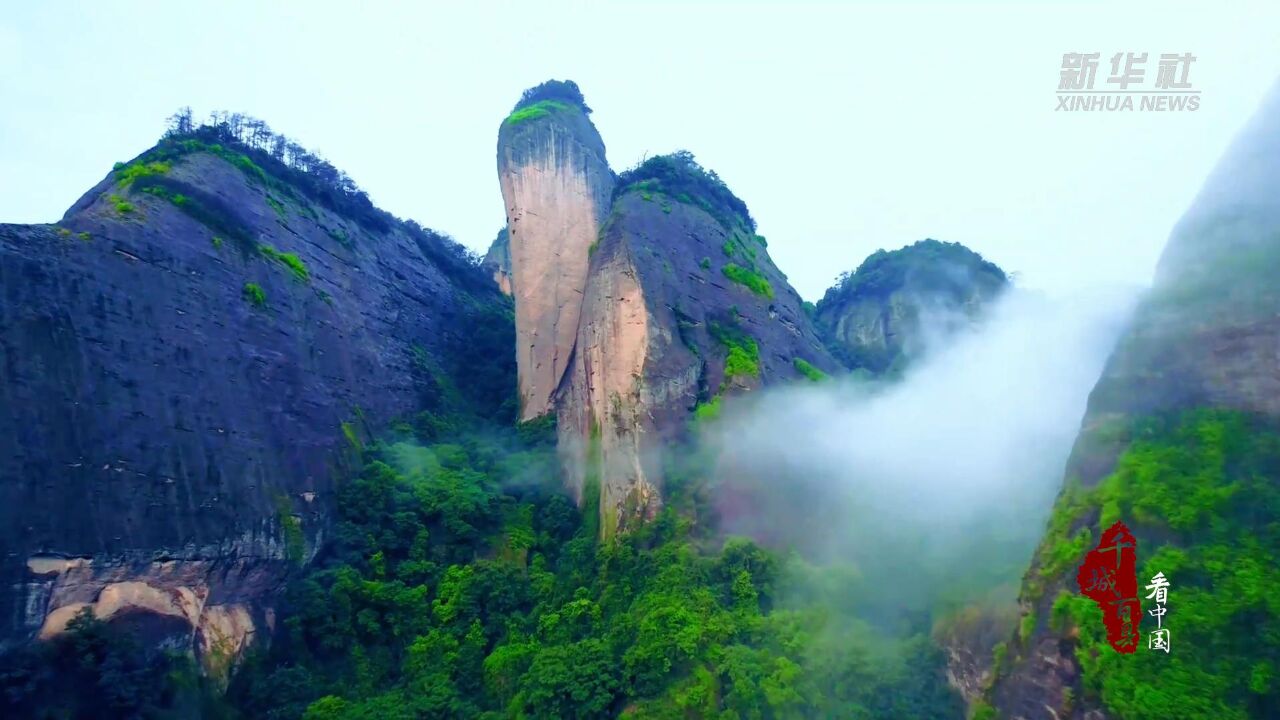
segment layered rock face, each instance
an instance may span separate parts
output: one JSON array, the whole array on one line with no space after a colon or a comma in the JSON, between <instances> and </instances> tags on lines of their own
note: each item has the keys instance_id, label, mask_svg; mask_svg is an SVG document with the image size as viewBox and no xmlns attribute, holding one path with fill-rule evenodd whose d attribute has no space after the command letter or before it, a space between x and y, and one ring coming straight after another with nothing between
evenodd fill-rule
<instances>
[{"instance_id":1,"label":"layered rock face","mask_svg":"<svg viewBox=\"0 0 1280 720\"><path fill-rule=\"evenodd\" d=\"M855 272L842 277L817 304L815 319L832 352L848 366L878 373L897 371L973 318L1008 285L1004 271L958 243L945 243L930 239L890 252L881 250L870 256Z\"/></svg>"},{"instance_id":2,"label":"layered rock face","mask_svg":"<svg viewBox=\"0 0 1280 720\"><path fill-rule=\"evenodd\" d=\"M726 391L804 377L798 365L836 373L840 368L825 350L802 309L801 300L769 258L762 239L751 231L748 219L735 217L722 222L686 194L687 202L642 181L622 189L593 256L574 359L558 398L560 445L572 457L567 466L572 487L580 497L598 488L602 531L606 536L656 512L661 499L663 461L661 448L686 431L691 412L701 403L712 403ZM756 291L725 276L724 267L752 268L761 283ZM731 352L745 360L747 367L726 364Z\"/></svg>"},{"instance_id":3,"label":"layered rock face","mask_svg":"<svg viewBox=\"0 0 1280 720\"><path fill-rule=\"evenodd\" d=\"M52 225L0 226L0 506L0 646L58 632L79 609L142 627L158 643L196 650L206 662L235 653L271 625L271 602L290 568L309 560L323 536L333 483L362 437L431 403L439 389L430 369L450 368L477 324L508 321L501 311L481 317L477 308L506 304L479 269L470 267L444 239L371 210L358 217L332 210L227 146L195 147L138 172L139 162L113 172Z\"/></svg>"},{"instance_id":4,"label":"layered rock face","mask_svg":"<svg viewBox=\"0 0 1280 720\"><path fill-rule=\"evenodd\" d=\"M564 375L572 355L586 283L590 248L596 241L600 225L607 213L614 178L606 163L604 143L580 104L545 101L517 109L500 127L498 146L498 173L508 221L510 282L519 291L516 306L517 361L522 420L532 419L552 411L552 396Z\"/></svg>"},{"instance_id":5,"label":"layered rock face","mask_svg":"<svg viewBox=\"0 0 1280 720\"><path fill-rule=\"evenodd\" d=\"M1269 424L1280 421L1280 253L1280 199L1274 194L1280 167L1280 92L1275 91L1219 164L1189 210L1174 229L1159 264L1154 286L1140 305L1090 397L1087 413L1066 470L1068 487L1086 491L1105 481L1116 469L1120 455L1136 444L1133 433L1116 430L1138 421L1199 408L1240 411ZM1080 557L1061 571L1053 572L1049 539L1033 560L1022 590L1023 611L1034 623L1031 635L1011 641L1011 661L989 695L1003 718L1105 718L1112 714L1096 694L1081 693L1082 668L1076 657L1076 631L1047 623L1060 592L1077 593L1074 576ZM1139 532L1139 560L1179 534L1166 528L1146 532L1139 515L1122 517ZM1096 508L1079 513L1061 535L1089 531L1096 542L1103 524ZM1071 498L1080 493L1063 492L1054 514L1070 513ZM1151 618L1145 618L1138 653L1146 652L1146 634L1155 626ZM1191 574L1169 572L1174 583L1193 583ZM1170 621L1178 634L1175 598L1170 601ZM1213 522L1240 524L1240 518L1221 518ZM1189 509L1198 500L1186 497Z\"/></svg>"}]
</instances>

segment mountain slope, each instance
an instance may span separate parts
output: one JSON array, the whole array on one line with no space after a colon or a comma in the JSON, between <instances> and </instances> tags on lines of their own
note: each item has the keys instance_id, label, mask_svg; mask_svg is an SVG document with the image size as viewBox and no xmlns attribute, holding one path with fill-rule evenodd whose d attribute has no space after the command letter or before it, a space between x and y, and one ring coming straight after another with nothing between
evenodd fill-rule
<instances>
[{"instance_id":1,"label":"mountain slope","mask_svg":"<svg viewBox=\"0 0 1280 720\"><path fill-rule=\"evenodd\" d=\"M880 250L868 257L854 273L843 275L816 305L815 320L833 354L851 368L863 368L876 374L900 370L925 352L929 344L944 340L959 324L972 320L1008 286L1004 271L962 245L929 239L891 252Z\"/></svg>"},{"instance_id":2,"label":"mountain slope","mask_svg":"<svg viewBox=\"0 0 1280 720\"><path fill-rule=\"evenodd\" d=\"M504 361L511 337L510 308L491 283L449 240L376 210L347 180L323 176L328 164L303 171L241 142L226 124L178 133L103 179L53 225L0 225L0 368L0 537L0 637L5 645L59 631L81 607L92 607L100 617L127 617L152 639L181 647L193 644L206 659L216 646L235 652L272 621L271 601L289 568L310 558L325 536L335 474L345 469L352 446L395 420L450 403L466 403L497 414L513 373L487 365ZM452 381L462 367L479 372L467 386Z\"/></svg>"},{"instance_id":3,"label":"mountain slope","mask_svg":"<svg viewBox=\"0 0 1280 720\"><path fill-rule=\"evenodd\" d=\"M1155 285L1140 306L1095 387L1048 530L1023 582L1023 622L990 696L1000 715L1012 718L1069 717L1153 718L1174 707L1186 717L1259 718L1280 715L1280 689L1271 679L1280 645L1280 610L1268 591L1280 582L1274 559L1279 553L1277 479L1280 475L1280 285L1280 205L1274 193L1280 158L1275 126L1280 120L1280 90L1274 92L1222 160L1170 238L1160 262ZM1074 580L1076 568L1105 528L1123 519L1138 537L1139 587L1160 571L1172 582L1164 626L1171 629L1173 651L1168 655L1145 648L1154 620L1144 617L1137 653L1123 656L1105 644L1099 611L1080 598Z\"/></svg>"}]
</instances>

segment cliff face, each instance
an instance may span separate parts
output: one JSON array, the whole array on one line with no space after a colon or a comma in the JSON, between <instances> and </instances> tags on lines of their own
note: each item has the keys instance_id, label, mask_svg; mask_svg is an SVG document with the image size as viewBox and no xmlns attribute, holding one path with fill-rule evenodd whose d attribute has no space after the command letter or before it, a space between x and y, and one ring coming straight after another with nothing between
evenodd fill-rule
<instances>
[{"instance_id":1,"label":"cliff face","mask_svg":"<svg viewBox=\"0 0 1280 720\"><path fill-rule=\"evenodd\" d=\"M1274 192L1280 161L1280 92L1275 92L1227 153L1169 239L1153 285L1114 352L1094 390L1066 472L1067 483L1043 543L1024 579L1021 600L1027 631L1010 642L1011 658L989 696L1004 718L1122 718L1131 699L1123 681L1112 682L1151 654L1161 661L1166 657L1145 647L1155 621L1144 617L1138 654L1126 656L1090 647L1083 639L1102 619L1053 621L1076 593L1075 572L1086 550L1115 519L1123 519L1138 535L1139 586L1160 570L1180 589L1183 609L1205 581L1218 589L1213 601L1249 641L1229 637L1227 628L1212 628L1179 607L1179 594L1170 595L1168 625L1174 634L1172 653L1237 659L1276 622L1265 603L1237 586L1229 568L1249 566L1239 555L1220 570L1199 569L1204 547L1224 533L1234 534L1232 555L1259 542L1274 554L1275 507L1247 499L1253 480L1273 485L1275 468L1257 469L1241 448L1273 444L1260 428L1274 428L1280 419L1280 248L1280 204ZM1184 681L1195 665L1187 665L1177 677L1162 675L1170 665L1165 662L1144 670L1140 682L1196 695L1214 717L1272 717L1276 709L1275 691L1255 684L1238 694L1218 683ZM1160 438L1161 419L1204 413L1241 413L1249 422L1199 421L1208 432L1179 431L1154 469L1138 476L1133 469ZM1233 481L1234 504L1204 504L1219 478ZM1141 510L1126 500L1125 490L1147 479L1156 484ZM1190 520L1162 515L1156 493L1168 493ZM1202 468L1184 484L1179 458L1204 458ZM1249 683L1250 672L1232 672L1224 665L1211 674L1230 682ZM1071 538L1085 541L1072 553Z\"/></svg>"},{"instance_id":2,"label":"cliff face","mask_svg":"<svg viewBox=\"0 0 1280 720\"><path fill-rule=\"evenodd\" d=\"M832 352L850 367L881 373L899 370L926 351L930 343L940 340L974 317L1008 285L1003 271L963 245L926 240L892 252L879 251L869 257L854 273L843 276L816 306L815 319Z\"/></svg>"},{"instance_id":3,"label":"cliff face","mask_svg":"<svg viewBox=\"0 0 1280 720\"><path fill-rule=\"evenodd\" d=\"M476 327L510 323L502 296L442 238L368 208L355 214L331 208L229 145L169 141L98 183L56 225L0 225L0 545L0 644L58 632L80 608L137 625L157 643L195 648L206 662L237 652L272 623L271 599L290 568L310 559L324 535L333 481L362 437L436 402L442 374L453 368Z\"/></svg>"},{"instance_id":4,"label":"cliff face","mask_svg":"<svg viewBox=\"0 0 1280 720\"><path fill-rule=\"evenodd\" d=\"M490 272L500 291L509 296L514 294L514 287L512 282L511 259L508 228L503 227L491 245L482 262L482 266Z\"/></svg>"},{"instance_id":5,"label":"cliff face","mask_svg":"<svg viewBox=\"0 0 1280 720\"><path fill-rule=\"evenodd\" d=\"M510 282L519 291L515 309L521 419L531 419L552 411L552 395L562 378L572 356L588 269L588 250L597 238L600 225L607 212L614 179L605 160L605 146L580 103L544 100L518 107L501 125L498 143L498 172L508 221Z\"/></svg>"},{"instance_id":6,"label":"cliff face","mask_svg":"<svg viewBox=\"0 0 1280 720\"><path fill-rule=\"evenodd\" d=\"M558 397L559 430L573 489L580 497L598 488L602 531L607 535L655 512L661 501L663 459L661 448L686 431L692 411L700 404L714 410L723 394L776 381L802 379L807 372L838 372L839 366L824 349L801 307L801 299L769 259L763 238L754 234L748 218L718 212L695 192L681 192L669 181L635 179L619 192L592 258L574 358Z\"/></svg>"},{"instance_id":7,"label":"cliff face","mask_svg":"<svg viewBox=\"0 0 1280 720\"><path fill-rule=\"evenodd\" d=\"M663 462L659 447L686 432L691 415L700 403L714 413L722 394L776 380L815 376L841 369L820 342L798 296L772 262L744 206L713 173L706 172L686 153L655 157L616 180L626 186L615 193L615 177L605 162L603 142L589 120L581 94L574 83L552 81L528 90L499 132L498 167L510 232L506 250L501 235L490 251L488 265L502 283L504 256L508 256L515 303L522 417L527 420L555 410L568 485L581 504L599 502L601 530L606 536L654 513L661 503Z\"/></svg>"}]
</instances>

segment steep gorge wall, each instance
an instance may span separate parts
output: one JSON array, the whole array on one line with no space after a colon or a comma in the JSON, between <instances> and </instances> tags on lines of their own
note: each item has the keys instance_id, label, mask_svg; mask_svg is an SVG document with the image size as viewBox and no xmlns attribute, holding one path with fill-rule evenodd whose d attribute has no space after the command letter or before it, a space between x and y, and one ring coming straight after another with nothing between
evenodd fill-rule
<instances>
[{"instance_id":1,"label":"steep gorge wall","mask_svg":"<svg viewBox=\"0 0 1280 720\"><path fill-rule=\"evenodd\" d=\"M438 379L480 324L505 321L505 302L478 269L470 268L436 235L337 213L224 148L175 158L147 193L115 171L78 201L57 225L0 225L0 548L0 647L57 631L82 607L140 626L157 643L194 648L206 659L214 645L236 652L272 621L271 605L290 568L308 560L324 537L333 483L362 437L431 404L440 391Z\"/></svg>"},{"instance_id":2,"label":"steep gorge wall","mask_svg":"<svg viewBox=\"0 0 1280 720\"><path fill-rule=\"evenodd\" d=\"M1021 598L1027 630L1010 641L1009 658L989 696L1000 716L1013 719L1118 717L1096 690L1085 686L1082 666L1079 628L1053 622L1056 600L1076 594L1075 570L1082 557L1054 564L1067 539L1083 533L1091 546L1112 519L1101 519L1108 510L1080 500L1083 494L1109 481L1125 451L1138 446L1142 433L1130 429L1137 423L1198 409L1236 411L1274 428L1280 421L1280 246L1280 200L1274 192L1280 172L1280 92L1278 88L1231 147L1171 235L1158 267L1156 280L1108 362L1096 386L1066 470L1067 487L1054 510L1061 527L1051 529L1025 576ZM1139 538L1139 564L1168 542L1182 548L1189 559L1205 529L1189 534L1149 511L1139 514L1117 508ZM1175 666L1167 661L1142 674L1142 683L1198 695L1221 717L1236 717L1238 699L1214 694L1220 680L1248 682L1238 677L1187 683L1188 665L1175 677L1165 677L1158 668ZM1254 507L1243 516L1208 516L1204 527L1232 528L1246 522L1275 523L1274 509ZM1166 625L1174 628L1173 654L1197 652L1186 644L1190 627L1179 617L1175 591ZM1172 584L1185 592L1203 581L1198 572L1167 569ZM1247 636L1262 632L1267 613L1260 607L1246 611ZM1203 496L1181 495L1173 501L1186 504L1187 512L1202 512ZM1262 708L1275 697L1264 689L1252 699L1258 717L1271 716ZM1138 654L1145 653L1152 620L1145 617ZM1221 640L1208 633L1194 642L1205 645ZM1219 461L1218 468L1227 478L1235 469ZM1171 483L1175 478L1166 471L1154 481ZM1192 440L1178 451L1199 452ZM1106 682L1106 671L1100 670L1094 680Z\"/></svg>"},{"instance_id":3,"label":"steep gorge wall","mask_svg":"<svg viewBox=\"0 0 1280 720\"><path fill-rule=\"evenodd\" d=\"M605 159L605 145L584 111L576 105L555 103L534 106L515 113L501 125L498 143L498 173L507 216L511 284L516 294L516 352L522 420L542 416L553 409L552 397L573 355L588 269L590 247L595 243L612 193L613 177Z\"/></svg>"}]
</instances>

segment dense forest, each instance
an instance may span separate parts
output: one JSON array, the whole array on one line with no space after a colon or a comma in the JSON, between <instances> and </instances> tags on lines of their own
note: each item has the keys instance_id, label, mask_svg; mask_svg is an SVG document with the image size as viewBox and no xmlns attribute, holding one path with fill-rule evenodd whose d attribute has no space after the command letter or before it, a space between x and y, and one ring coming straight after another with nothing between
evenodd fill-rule
<instances>
[{"instance_id":1,"label":"dense forest","mask_svg":"<svg viewBox=\"0 0 1280 720\"><path fill-rule=\"evenodd\" d=\"M811 567L798 558L774 553L743 539L717 539L711 528L698 527L696 482L690 481L656 522L611 541L599 542L595 510L581 511L557 488L552 423L542 420L511 428L459 416L431 423L435 443L411 436L365 449L363 467L341 488L334 540L323 557L289 583L277 636L269 648L249 655L223 697L176 655L140 661L127 636L85 615L64 638L10 659L0 678L9 706L30 717L180 717L202 702L205 716L313 720L340 718L726 718L856 717L884 719L961 718L963 705L943 678L943 658L922 627L909 636L887 634L859 618L846 599L866 591L855 568ZM71 668L80 690L72 696L57 692Z\"/></svg>"}]
</instances>

